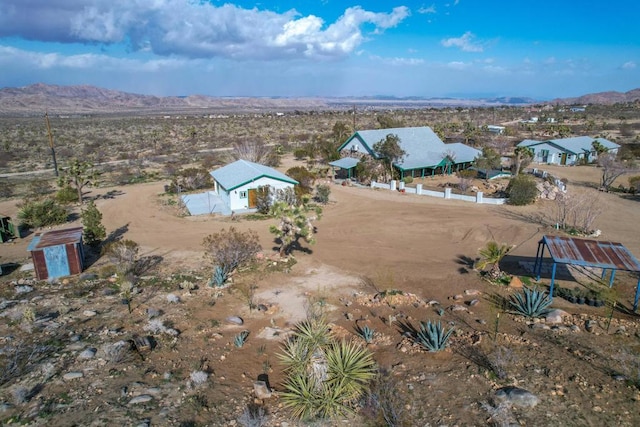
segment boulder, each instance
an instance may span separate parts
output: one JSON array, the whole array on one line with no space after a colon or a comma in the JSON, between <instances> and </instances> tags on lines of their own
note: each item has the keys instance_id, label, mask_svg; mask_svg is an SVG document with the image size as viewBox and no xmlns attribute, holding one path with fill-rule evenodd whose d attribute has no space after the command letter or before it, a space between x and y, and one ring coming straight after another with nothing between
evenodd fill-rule
<instances>
[{"instance_id":1,"label":"boulder","mask_svg":"<svg viewBox=\"0 0 640 427\"><path fill-rule=\"evenodd\" d=\"M539 397L527 390L518 387L508 386L497 390L495 394L495 400L500 403L507 402L514 406L534 408L540 401Z\"/></svg>"}]
</instances>

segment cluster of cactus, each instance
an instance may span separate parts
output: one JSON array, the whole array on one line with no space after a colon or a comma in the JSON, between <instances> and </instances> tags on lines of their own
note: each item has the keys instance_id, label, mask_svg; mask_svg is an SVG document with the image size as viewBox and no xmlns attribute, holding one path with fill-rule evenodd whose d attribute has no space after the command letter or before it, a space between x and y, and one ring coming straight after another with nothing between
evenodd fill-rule
<instances>
[{"instance_id":1,"label":"cluster of cactus","mask_svg":"<svg viewBox=\"0 0 640 427\"><path fill-rule=\"evenodd\" d=\"M552 301L549 295L543 291L536 289L531 289L524 286L523 291L512 296L509 302L516 313L530 318L535 318L540 317L548 313L549 311L548 307L551 305Z\"/></svg>"},{"instance_id":2,"label":"cluster of cactus","mask_svg":"<svg viewBox=\"0 0 640 427\"><path fill-rule=\"evenodd\" d=\"M365 325L364 327L360 328L361 327L356 328L356 333L362 338L363 338L366 343L369 344L373 341L375 333L375 329L369 327L369 326Z\"/></svg>"},{"instance_id":3,"label":"cluster of cactus","mask_svg":"<svg viewBox=\"0 0 640 427\"><path fill-rule=\"evenodd\" d=\"M437 352L445 349L451 334L454 330L453 326L447 332L442 326L441 322L433 323L429 320L426 322L420 322L420 328L417 332L415 338L415 342L430 352Z\"/></svg>"}]
</instances>

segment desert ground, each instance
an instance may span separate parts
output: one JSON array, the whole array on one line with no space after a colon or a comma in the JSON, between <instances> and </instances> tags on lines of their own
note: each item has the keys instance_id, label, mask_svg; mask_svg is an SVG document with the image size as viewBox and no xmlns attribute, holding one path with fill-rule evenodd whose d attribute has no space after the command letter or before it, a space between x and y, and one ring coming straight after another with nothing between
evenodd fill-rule
<instances>
[{"instance_id":1,"label":"desert ground","mask_svg":"<svg viewBox=\"0 0 640 427\"><path fill-rule=\"evenodd\" d=\"M525 207L484 205L332 184L330 200L317 224L317 244L292 254L296 262L268 273L238 272L230 288L255 287L254 302L266 306L266 311L248 310L246 291L217 291L206 286L212 270L203 255L202 240L206 235L231 226L257 232L264 251L264 264L277 263L274 239L267 229L274 220L256 220L182 216L163 193L165 181L112 188L92 188L87 196L95 198L108 234L115 232L141 245L140 257L160 257L161 261L153 273L159 276L182 274L197 278L198 290L184 290L175 285L142 285L131 315L96 283L88 292L69 292L84 285L74 283L35 284L33 293L15 298L10 281L22 276L16 270L2 285L3 299L24 299L38 311L52 304L71 305L71 313L58 316L65 319L61 364L52 362L56 370L34 398L13 403L17 384L33 384L33 373L0 389L0 400L5 400L0 419L40 425L235 425L248 402L263 405L269 418L264 425L295 425L276 397L282 374L277 362L278 340L268 336L270 328L285 331L319 305L335 326L336 334L354 337L355 318L379 332L371 348L379 365L390 372L402 402L398 407L405 425L640 425L640 366L637 316L630 312L637 278L620 271L615 283L617 305L611 325L604 329L612 307L593 308L555 298L553 306L568 312L563 325L541 329L508 312L496 319L499 310L491 303L496 295L508 297L515 290L484 281L470 265L478 252L490 239L515 246L501 265L508 274L527 276L517 261L534 259L539 238L555 231L548 220L554 202L544 201ZM640 212L638 200L596 190L600 170L594 167L542 167L569 182L569 191L586 191L605 208L593 227L602 231L599 239L622 242L636 257L640 256ZM163 338L144 360L131 359L118 363L76 358L82 347L68 342L71 335L87 336L87 347L126 338L143 330L149 308L160 308L180 333L173 341ZM423 320L441 320L458 328L448 351L436 355L421 351L404 338L392 318L415 324ZM517 385L539 396L540 404L530 408L500 406L491 399L496 389ZM0 246L1 263L28 263L28 237ZM275 394L264 401L254 401L253 382L260 373L267 373ZM371 300L377 291L395 288L404 292L407 299L384 304ZM189 371L197 369L209 372L210 382L200 389L188 386ZM252 332L245 347L233 348L233 336L244 328ZM0 321L1 336L18 336L24 328ZM46 418L38 415L44 404L62 393L70 397L49 408ZM0 201L0 212L16 217L16 200ZM358 414L350 421L379 426L379 419ZM130 404L135 393L153 396L149 403ZM227 324L224 320L233 314L244 318L242 327ZM64 372L83 372L83 377L72 382L63 379ZM97 272L109 262L98 258L87 270ZM167 304L168 292L181 296L179 305ZM502 379L490 373L498 364L507 373ZM93 310L98 315L83 319L83 310ZM579 286L574 280L560 281L560 286ZM585 321L599 326L586 331ZM111 198L100 197L114 190L118 192ZM441 318L434 307L442 307Z\"/></svg>"}]
</instances>

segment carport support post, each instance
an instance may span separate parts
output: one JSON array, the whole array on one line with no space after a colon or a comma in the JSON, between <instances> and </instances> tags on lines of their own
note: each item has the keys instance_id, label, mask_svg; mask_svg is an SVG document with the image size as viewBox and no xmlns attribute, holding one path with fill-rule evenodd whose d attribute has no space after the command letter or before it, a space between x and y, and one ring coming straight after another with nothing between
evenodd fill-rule
<instances>
[{"instance_id":1,"label":"carport support post","mask_svg":"<svg viewBox=\"0 0 640 427\"><path fill-rule=\"evenodd\" d=\"M610 278L609 285L610 289L613 285L615 276L615 269L613 269L612 268Z\"/></svg>"},{"instance_id":2,"label":"carport support post","mask_svg":"<svg viewBox=\"0 0 640 427\"><path fill-rule=\"evenodd\" d=\"M637 284L633 308L634 312L637 310L639 298L640 298L640 279L639 279Z\"/></svg>"},{"instance_id":3,"label":"carport support post","mask_svg":"<svg viewBox=\"0 0 640 427\"><path fill-rule=\"evenodd\" d=\"M542 261L544 252L544 241L540 241L538 245L535 264L534 265L534 274L536 274L537 279L535 280L539 281L540 279L542 265Z\"/></svg>"},{"instance_id":4,"label":"carport support post","mask_svg":"<svg viewBox=\"0 0 640 427\"><path fill-rule=\"evenodd\" d=\"M555 261L552 266L552 272L550 288L550 292L549 296L551 301L553 300L553 295L554 285L556 270L557 263Z\"/></svg>"}]
</instances>

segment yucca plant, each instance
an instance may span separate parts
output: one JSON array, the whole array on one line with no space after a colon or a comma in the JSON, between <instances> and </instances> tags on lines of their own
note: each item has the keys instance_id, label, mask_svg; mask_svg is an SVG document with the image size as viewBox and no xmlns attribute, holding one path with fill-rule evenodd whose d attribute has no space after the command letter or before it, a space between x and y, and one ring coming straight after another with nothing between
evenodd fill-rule
<instances>
[{"instance_id":1,"label":"yucca plant","mask_svg":"<svg viewBox=\"0 0 640 427\"><path fill-rule=\"evenodd\" d=\"M420 328L417 332L415 340L419 345L430 352L436 352L444 350L448 344L448 341L454 329L453 327L446 331L444 329L440 321L433 323L429 320L426 322L420 322Z\"/></svg>"},{"instance_id":2,"label":"yucca plant","mask_svg":"<svg viewBox=\"0 0 640 427\"><path fill-rule=\"evenodd\" d=\"M242 348L245 343L249 335L249 331L245 330L237 334L234 338L234 345L238 348Z\"/></svg>"},{"instance_id":3,"label":"yucca plant","mask_svg":"<svg viewBox=\"0 0 640 427\"><path fill-rule=\"evenodd\" d=\"M284 405L290 409L293 417L302 420L324 419L337 417L353 412L354 405L366 390L369 382L375 377L375 366L372 355L368 350L353 342L337 340L331 336L329 327L323 319L304 321L296 329L292 337L285 344L282 353L277 356L285 366L286 378L283 385L285 391L281 394Z\"/></svg>"},{"instance_id":4,"label":"yucca plant","mask_svg":"<svg viewBox=\"0 0 640 427\"><path fill-rule=\"evenodd\" d=\"M529 318L535 318L540 317L551 311L547 308L551 305L552 301L549 295L543 291L536 289L537 288L531 289L524 286L523 291L511 296L509 303L515 312Z\"/></svg>"},{"instance_id":5,"label":"yucca plant","mask_svg":"<svg viewBox=\"0 0 640 427\"><path fill-rule=\"evenodd\" d=\"M486 244L484 248L479 249L480 259L475 263L474 267L479 270L483 270L490 266L490 269L487 276L492 280L497 280L502 276L502 272L499 266L500 261L505 257L512 247L506 244L499 244L495 241L491 241Z\"/></svg>"},{"instance_id":6,"label":"yucca plant","mask_svg":"<svg viewBox=\"0 0 640 427\"><path fill-rule=\"evenodd\" d=\"M220 266L215 266L213 276L210 282L210 285L214 285L218 287L222 287L226 281L227 280L227 276L225 273L224 269Z\"/></svg>"}]
</instances>

